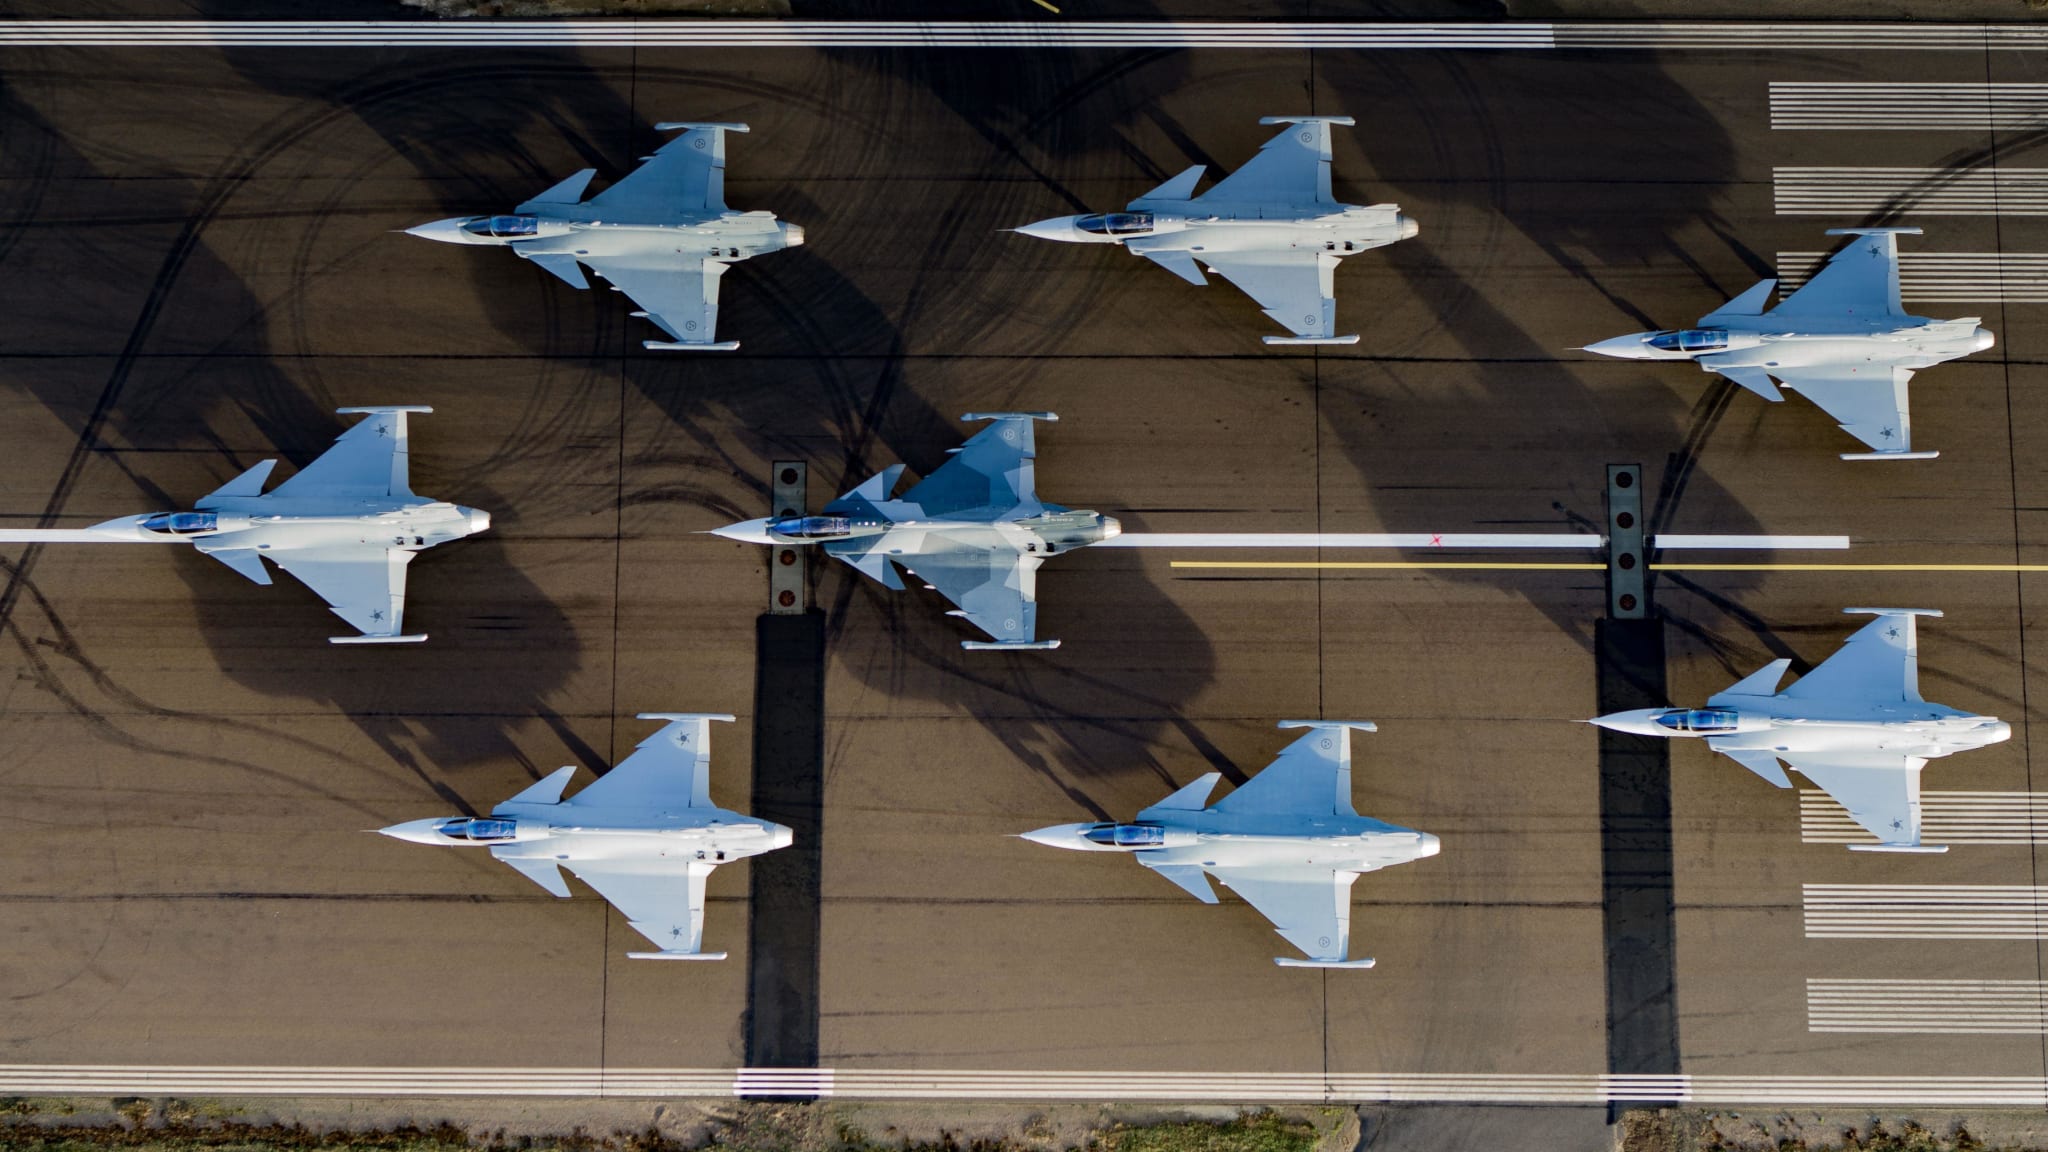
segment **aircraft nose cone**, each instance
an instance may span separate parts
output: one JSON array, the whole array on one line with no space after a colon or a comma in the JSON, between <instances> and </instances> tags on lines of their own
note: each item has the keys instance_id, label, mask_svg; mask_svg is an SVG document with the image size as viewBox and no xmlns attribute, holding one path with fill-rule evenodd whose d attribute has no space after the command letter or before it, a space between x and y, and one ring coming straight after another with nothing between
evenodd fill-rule
<instances>
[{"instance_id":1,"label":"aircraft nose cone","mask_svg":"<svg viewBox=\"0 0 2048 1152\"><path fill-rule=\"evenodd\" d=\"M1047 846L1072 849L1084 847L1088 843L1081 837L1080 830L1088 826L1080 824L1064 824L1051 826L1020 834L1020 838Z\"/></svg>"},{"instance_id":2,"label":"aircraft nose cone","mask_svg":"<svg viewBox=\"0 0 2048 1152\"><path fill-rule=\"evenodd\" d=\"M1075 217L1068 216L1039 221L1015 229L1018 233L1043 239L1073 242L1083 236L1074 226Z\"/></svg>"},{"instance_id":3,"label":"aircraft nose cone","mask_svg":"<svg viewBox=\"0 0 2048 1152\"><path fill-rule=\"evenodd\" d=\"M478 509L470 508L466 512L469 528L469 533L473 535L488 530L491 524L491 517L488 512Z\"/></svg>"},{"instance_id":4,"label":"aircraft nose cone","mask_svg":"<svg viewBox=\"0 0 2048 1152\"><path fill-rule=\"evenodd\" d=\"M1397 215L1400 231L1400 239L1408 239L1417 236L1420 231L1419 223L1413 218L1402 215Z\"/></svg>"},{"instance_id":5,"label":"aircraft nose cone","mask_svg":"<svg viewBox=\"0 0 2048 1152\"><path fill-rule=\"evenodd\" d=\"M446 818L431 818L406 822L379 829L380 834L404 841L423 844L443 844L449 842L438 830L439 826L446 822Z\"/></svg>"},{"instance_id":6,"label":"aircraft nose cone","mask_svg":"<svg viewBox=\"0 0 2048 1152\"><path fill-rule=\"evenodd\" d=\"M405 230L407 234L426 239L447 243L468 243L472 238L460 228L467 218L449 218L425 223Z\"/></svg>"},{"instance_id":7,"label":"aircraft nose cone","mask_svg":"<svg viewBox=\"0 0 2048 1152\"><path fill-rule=\"evenodd\" d=\"M1975 350L1982 351L1992 348L1996 342L1994 334L1988 330L1980 327L1975 332Z\"/></svg>"},{"instance_id":8,"label":"aircraft nose cone","mask_svg":"<svg viewBox=\"0 0 2048 1152\"><path fill-rule=\"evenodd\" d=\"M1643 709L1610 714L1592 719L1589 723L1613 731L1631 734L1653 736L1669 735L1668 731L1655 723L1655 717L1665 714L1670 709Z\"/></svg>"},{"instance_id":9,"label":"aircraft nose cone","mask_svg":"<svg viewBox=\"0 0 2048 1152\"><path fill-rule=\"evenodd\" d=\"M1644 358L1647 354L1647 347L1641 334L1632 334L1584 346L1582 350L1611 357L1624 358Z\"/></svg>"},{"instance_id":10,"label":"aircraft nose cone","mask_svg":"<svg viewBox=\"0 0 2048 1152\"><path fill-rule=\"evenodd\" d=\"M775 543L767 530L774 521L770 518L761 518L734 524L711 530L712 534L740 542L765 545Z\"/></svg>"},{"instance_id":11,"label":"aircraft nose cone","mask_svg":"<svg viewBox=\"0 0 2048 1152\"><path fill-rule=\"evenodd\" d=\"M795 247L804 245L806 241L804 229L800 226L788 223L784 227L784 235L786 246Z\"/></svg>"}]
</instances>

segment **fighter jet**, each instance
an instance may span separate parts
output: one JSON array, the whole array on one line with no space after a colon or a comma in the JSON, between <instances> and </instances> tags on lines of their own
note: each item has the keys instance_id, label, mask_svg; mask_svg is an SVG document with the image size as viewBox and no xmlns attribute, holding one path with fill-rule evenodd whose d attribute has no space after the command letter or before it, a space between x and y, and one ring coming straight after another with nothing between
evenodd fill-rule
<instances>
[{"instance_id":1,"label":"fighter jet","mask_svg":"<svg viewBox=\"0 0 2048 1152\"><path fill-rule=\"evenodd\" d=\"M1781 760L1822 788L1882 843L1850 846L1854 851L1945 852L1947 848L1922 846L1921 771L1927 760L2005 741L2012 735L2008 723L1923 701L1918 691L1916 616L1941 616L1927 609L1849 608L1844 612L1879 617L1858 631L1841 650L1781 692L1777 687L1791 662L1781 658L1708 700L1705 709L1659 708L1613 713L1590 722L1615 731L1658 737L1697 737L1779 788L1791 788Z\"/></svg>"},{"instance_id":2,"label":"fighter jet","mask_svg":"<svg viewBox=\"0 0 2048 1152\"><path fill-rule=\"evenodd\" d=\"M1364 969L1375 965L1372 958L1348 959L1349 890L1360 874L1438 854L1438 837L1357 815L1351 799L1351 730L1376 731L1371 722L1288 720L1277 727L1312 729L1285 749L1272 764L1211 807L1206 802L1221 774L1210 772L1138 814L1132 824L1081 823L1052 826L1023 834L1023 839L1064 849L1127 853L1208 905L1219 902L1207 879L1212 876L1237 893L1275 925L1279 934L1311 958L1278 957L1274 963L1284 967Z\"/></svg>"},{"instance_id":3,"label":"fighter jet","mask_svg":"<svg viewBox=\"0 0 2048 1152\"><path fill-rule=\"evenodd\" d=\"M1775 403L1784 398L1772 378L1812 400L1873 451L1841 454L1843 460L1934 459L1937 451L1912 451L1907 386L1914 371L1993 347L1995 337L1975 317L1942 321L1906 314L1901 303L1896 235L1921 233L1920 228L1846 228L1826 232L1860 238L1835 254L1805 285L1766 311L1776 279L1762 280L1687 330L1644 332L1595 343L1584 350L1618 358L1692 361Z\"/></svg>"},{"instance_id":4,"label":"fighter jet","mask_svg":"<svg viewBox=\"0 0 2048 1152\"><path fill-rule=\"evenodd\" d=\"M666 122L655 125L658 131L684 130L630 175L586 202L581 199L596 170L584 169L515 208L512 215L468 216L433 221L407 230L409 234L448 243L505 246L579 290L590 287L579 265L587 265L641 307L633 315L651 320L673 339L642 341L646 349L734 351L737 341L715 341L720 277L733 262L803 244L804 230L765 211L734 212L724 204L725 132L749 132L747 124Z\"/></svg>"},{"instance_id":5,"label":"fighter jet","mask_svg":"<svg viewBox=\"0 0 2048 1152\"><path fill-rule=\"evenodd\" d=\"M1041 502L1035 492L1033 420L1057 421L1055 413L1033 413L967 413L961 420L994 422L952 452L954 457L899 498L890 496L905 466L893 465L827 506L823 515L752 520L714 530L717 535L744 542L777 546L814 544L893 590L905 587L892 565L900 565L959 607L948 615L964 617L994 638L994 642L964 641L968 650L1054 649L1059 640L1035 640L1035 575L1044 558L1120 535L1121 525L1112 517Z\"/></svg>"},{"instance_id":6,"label":"fighter jet","mask_svg":"<svg viewBox=\"0 0 2048 1152\"><path fill-rule=\"evenodd\" d=\"M407 414L432 412L425 406L345 407L337 412L370 416L344 433L328 451L266 495L262 490L277 460L264 460L196 503L194 511L131 515L80 529L0 529L0 543L188 543L259 585L272 584L265 557L314 591L360 635L330 638L336 644L425 642L426 634L402 634L407 565L420 550L487 530L491 517L484 511L417 496L410 490Z\"/></svg>"},{"instance_id":7,"label":"fighter jet","mask_svg":"<svg viewBox=\"0 0 2048 1152\"><path fill-rule=\"evenodd\" d=\"M626 916L631 926L660 950L628 953L629 959L722 960L727 954L701 952L706 881L716 866L788 846L794 835L788 827L718 808L708 797L709 721L733 721L730 714L642 713L638 718L670 721L623 761L567 801L561 795L577 768L565 766L493 809L489 818L444 817L416 820L381 829L384 835L421 844L480 846L559 898L572 895L558 868L565 866Z\"/></svg>"},{"instance_id":8,"label":"fighter jet","mask_svg":"<svg viewBox=\"0 0 2048 1152\"><path fill-rule=\"evenodd\" d=\"M1201 266L1233 283L1254 299L1271 318L1296 334L1289 337L1264 336L1268 345L1353 344L1359 337L1335 335L1333 274L1341 258L1418 235L1419 225L1392 204L1360 206L1337 203L1332 196L1330 125L1354 125L1351 117L1261 117L1261 125L1289 124L1250 161L1200 196L1193 195L1206 167L1196 164L1128 205L1125 212L1061 217L1036 222L1016 230L1033 237L1071 242L1120 244L1198 286L1207 284Z\"/></svg>"}]
</instances>

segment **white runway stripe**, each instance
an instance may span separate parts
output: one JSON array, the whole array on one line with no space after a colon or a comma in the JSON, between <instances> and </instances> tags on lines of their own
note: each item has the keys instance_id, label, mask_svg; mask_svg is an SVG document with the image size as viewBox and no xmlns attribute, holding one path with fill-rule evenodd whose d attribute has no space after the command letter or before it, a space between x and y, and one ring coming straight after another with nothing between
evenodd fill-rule
<instances>
[{"instance_id":1,"label":"white runway stripe","mask_svg":"<svg viewBox=\"0 0 2048 1152\"><path fill-rule=\"evenodd\" d=\"M969 22L742 20L645 21L601 19L545 21L254 21L16 20L0 25L0 47L102 46L293 47L698 47L1125 48L1546 49L1688 49L1742 51L1835 49L2030 50L2048 47L2048 25L1673 23L1464 23L1014 22Z\"/></svg>"},{"instance_id":2,"label":"white runway stripe","mask_svg":"<svg viewBox=\"0 0 2048 1152\"><path fill-rule=\"evenodd\" d=\"M1641 48L1751 51L1820 49L1987 50L2028 50L2048 46L2048 27L2035 24L1893 24L1848 22L1817 24L1627 22L1623 23L1560 23L1554 26L1557 48Z\"/></svg>"},{"instance_id":3,"label":"white runway stripe","mask_svg":"<svg viewBox=\"0 0 2048 1152\"><path fill-rule=\"evenodd\" d=\"M1094 546L1118 548L1307 548L1460 549L1595 550L1605 547L1606 539L1596 534L1566 533L1169 533L1126 532ZM1664 550L1839 550L1851 547L1848 536L1661 534L1653 537L1653 548Z\"/></svg>"},{"instance_id":4,"label":"white runway stripe","mask_svg":"<svg viewBox=\"0 0 2048 1152\"><path fill-rule=\"evenodd\" d=\"M966 22L743 20L647 21L598 19L546 21L246 21L9 21L0 25L0 46L443 47L658 47L1167 48L1479 48L1546 49L1553 45L1548 24L1129 22Z\"/></svg>"},{"instance_id":5,"label":"white runway stripe","mask_svg":"<svg viewBox=\"0 0 2048 1152\"><path fill-rule=\"evenodd\" d=\"M1931 845L2023 845L2048 843L2048 793L2006 792L1923 792L1923 841ZM1874 844L1879 840L1852 821L1846 810L1818 788L1799 790L1801 838L1804 843L1835 844Z\"/></svg>"},{"instance_id":6,"label":"white runway stripe","mask_svg":"<svg viewBox=\"0 0 2048 1152\"><path fill-rule=\"evenodd\" d=\"M2048 1034L2048 983L2033 981L1839 979L1807 979L1808 1025L1810 1032L1845 1033L2000 1034Z\"/></svg>"},{"instance_id":7,"label":"white runway stripe","mask_svg":"<svg viewBox=\"0 0 2048 1152\"><path fill-rule=\"evenodd\" d=\"M1915 216L1938 215L2048 215L2048 169L2026 168L1955 170L1924 168L1854 167L1782 167L1774 169L1774 197L1777 214L1828 216L1852 219L1882 211Z\"/></svg>"},{"instance_id":8,"label":"white runway stripe","mask_svg":"<svg viewBox=\"0 0 2048 1152\"><path fill-rule=\"evenodd\" d=\"M1096 547L1148 548L1301 548L1456 549L1596 550L1605 546L1605 538L1596 534L1568 533L1485 534L1481 533L1162 533L1127 532L1099 543Z\"/></svg>"},{"instance_id":9,"label":"white runway stripe","mask_svg":"<svg viewBox=\"0 0 2048 1152\"><path fill-rule=\"evenodd\" d=\"M1808 884L1802 886L1806 938L2028 940L2048 938L2048 889L2032 886L1908 885L1900 886Z\"/></svg>"},{"instance_id":10,"label":"white runway stripe","mask_svg":"<svg viewBox=\"0 0 2048 1152\"><path fill-rule=\"evenodd\" d=\"M1312 1101L1335 1104L1380 1102L1615 1103L1664 1101L1729 1104L1962 1105L2048 1106L2048 1080L2040 1077L1575 1075L1567 1074L1236 1073L833 1069L633 1069L0 1065L0 1095L177 1095L685 1097L714 1098L772 1095L805 1095L854 1099L1181 1100L1240 1102Z\"/></svg>"},{"instance_id":11,"label":"white runway stripe","mask_svg":"<svg viewBox=\"0 0 2048 1152\"><path fill-rule=\"evenodd\" d=\"M1943 302L2048 302L2048 253L1904 252L1900 258L1901 295L1904 301ZM1781 293L1796 291L1816 271L1830 252L1781 252L1776 255Z\"/></svg>"},{"instance_id":12,"label":"white runway stripe","mask_svg":"<svg viewBox=\"0 0 2048 1152\"><path fill-rule=\"evenodd\" d=\"M2048 84L1848 83L1771 82L1769 89L1771 128L1790 130L2024 130L2048 126Z\"/></svg>"}]
</instances>

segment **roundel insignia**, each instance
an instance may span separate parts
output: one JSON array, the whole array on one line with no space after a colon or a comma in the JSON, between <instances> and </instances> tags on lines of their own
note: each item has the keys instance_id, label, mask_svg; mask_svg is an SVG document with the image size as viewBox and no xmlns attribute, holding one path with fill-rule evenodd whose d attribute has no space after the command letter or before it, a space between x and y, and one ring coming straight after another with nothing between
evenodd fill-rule
<instances>
[{"instance_id":1,"label":"roundel insignia","mask_svg":"<svg viewBox=\"0 0 2048 1152\"><path fill-rule=\"evenodd\" d=\"M693 147L699 150L706 148L706 141L701 137L693 141Z\"/></svg>"},{"instance_id":2,"label":"roundel insignia","mask_svg":"<svg viewBox=\"0 0 2048 1152\"><path fill-rule=\"evenodd\" d=\"M1010 442L1014 442L1017 438L1017 430L1013 427L1005 427L1002 433L1003 439Z\"/></svg>"},{"instance_id":3,"label":"roundel insignia","mask_svg":"<svg viewBox=\"0 0 2048 1152\"><path fill-rule=\"evenodd\" d=\"M1326 736L1320 741L1320 747L1326 750L1328 750L1334 747L1334 741L1330 738Z\"/></svg>"},{"instance_id":4,"label":"roundel insignia","mask_svg":"<svg viewBox=\"0 0 2048 1152\"><path fill-rule=\"evenodd\" d=\"M1013 618L1006 618L1004 621L1004 628L1007 630L1015 630L1018 626L1018 622Z\"/></svg>"},{"instance_id":5,"label":"roundel insignia","mask_svg":"<svg viewBox=\"0 0 2048 1152\"><path fill-rule=\"evenodd\" d=\"M1298 137L1303 144L1313 143L1314 135L1311 130L1303 130Z\"/></svg>"},{"instance_id":6,"label":"roundel insignia","mask_svg":"<svg viewBox=\"0 0 2048 1152\"><path fill-rule=\"evenodd\" d=\"M1331 939L1327 936L1319 937L1319 946L1324 947L1328 947L1331 943Z\"/></svg>"},{"instance_id":7,"label":"roundel insignia","mask_svg":"<svg viewBox=\"0 0 2048 1152\"><path fill-rule=\"evenodd\" d=\"M1319 318L1311 313L1304 316L1304 322L1313 324L1317 322Z\"/></svg>"},{"instance_id":8,"label":"roundel insignia","mask_svg":"<svg viewBox=\"0 0 2048 1152\"><path fill-rule=\"evenodd\" d=\"M693 332L698 326L697 321L686 321L684 325L685 329Z\"/></svg>"}]
</instances>

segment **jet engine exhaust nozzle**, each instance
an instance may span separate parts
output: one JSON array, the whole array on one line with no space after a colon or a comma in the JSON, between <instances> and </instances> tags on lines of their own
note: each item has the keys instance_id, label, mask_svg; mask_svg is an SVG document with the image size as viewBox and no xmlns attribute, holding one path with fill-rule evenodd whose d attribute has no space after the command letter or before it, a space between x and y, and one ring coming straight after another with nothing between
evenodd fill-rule
<instances>
[{"instance_id":1,"label":"jet engine exhaust nozzle","mask_svg":"<svg viewBox=\"0 0 2048 1152\"><path fill-rule=\"evenodd\" d=\"M1397 214L1396 218L1399 228L1399 235L1401 239L1410 239L1420 234L1420 223L1413 218Z\"/></svg>"}]
</instances>

